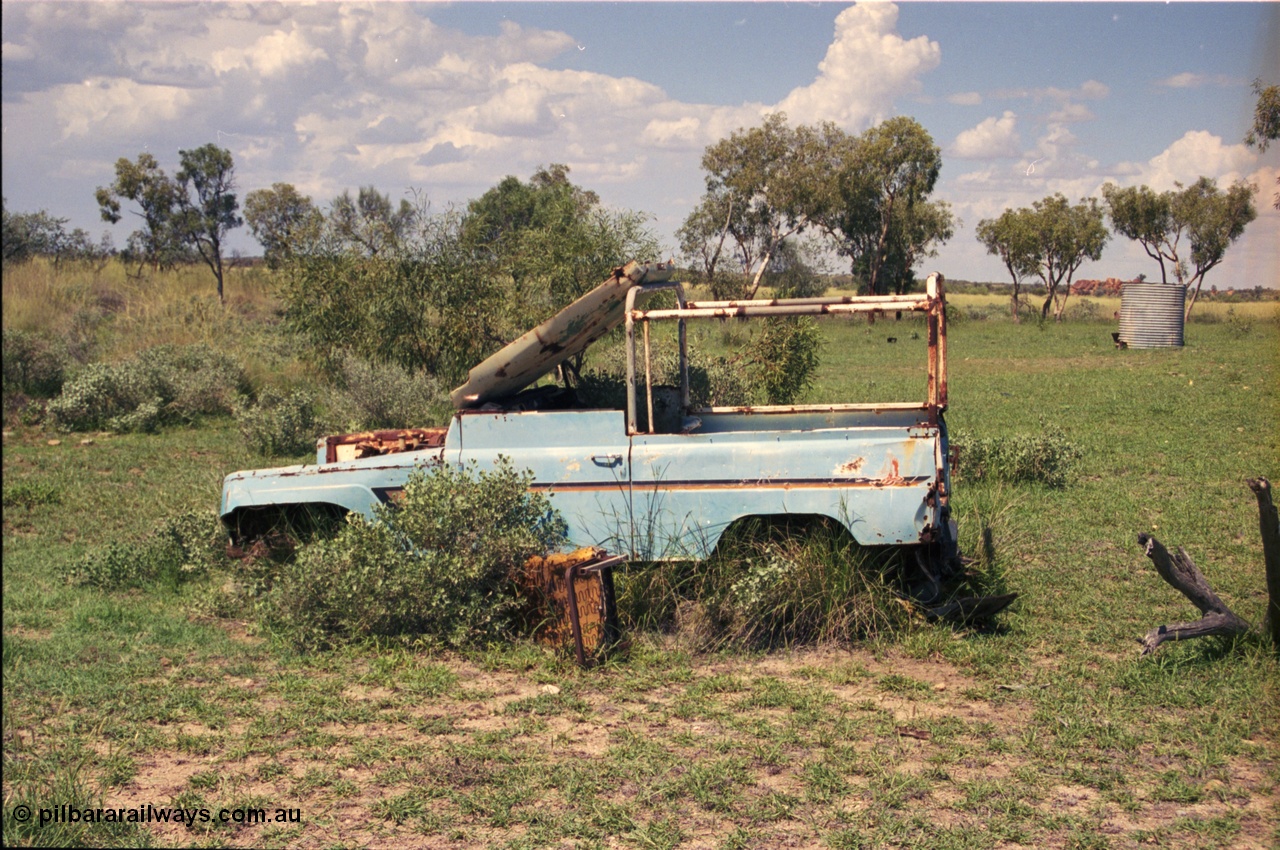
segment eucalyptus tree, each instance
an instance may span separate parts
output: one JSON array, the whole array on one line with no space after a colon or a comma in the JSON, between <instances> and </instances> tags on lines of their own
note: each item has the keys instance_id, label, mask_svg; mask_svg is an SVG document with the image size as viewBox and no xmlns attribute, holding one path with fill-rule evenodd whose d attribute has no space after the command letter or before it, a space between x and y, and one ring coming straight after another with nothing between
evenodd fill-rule
<instances>
[{"instance_id":1,"label":"eucalyptus tree","mask_svg":"<svg viewBox=\"0 0 1280 850\"><path fill-rule=\"evenodd\" d=\"M1056 193L1033 203L1036 273L1046 286L1047 296L1041 312L1042 318L1047 318L1051 306L1056 302L1055 321L1061 321L1070 290L1071 281L1075 272L1086 259L1094 261L1099 260L1110 235L1104 224L1104 213L1096 198L1084 199L1072 206L1062 194Z\"/></svg>"},{"instance_id":2,"label":"eucalyptus tree","mask_svg":"<svg viewBox=\"0 0 1280 850\"><path fill-rule=\"evenodd\" d=\"M1189 318L1207 273L1221 263L1228 248L1242 236L1246 226L1258 216L1253 201L1254 187L1239 181L1223 192L1212 178L1202 176L1192 185L1158 193L1145 186L1123 188L1108 183L1103 189L1113 227L1119 233L1140 243L1148 255L1160 263L1162 282L1168 284L1172 274L1174 284L1184 287L1188 293L1185 316Z\"/></svg>"},{"instance_id":3,"label":"eucalyptus tree","mask_svg":"<svg viewBox=\"0 0 1280 850\"><path fill-rule=\"evenodd\" d=\"M406 199L401 199L399 205L394 205L390 197L380 192L373 186L360 187L354 199L348 189L331 201L328 217L329 234L340 243L357 252L372 256L395 252L414 224L418 208Z\"/></svg>"},{"instance_id":4,"label":"eucalyptus tree","mask_svg":"<svg viewBox=\"0 0 1280 850\"><path fill-rule=\"evenodd\" d=\"M614 267L630 258L654 259L660 249L642 214L604 209L597 195L570 183L566 165L538 169L528 182L509 176L465 207L433 212L423 195L403 217L387 204L380 208L407 221L401 231L373 252L361 239L325 238L304 252L296 252L284 260L281 288L288 324L309 339L323 357L334 359L349 351L373 362L389 362L451 382L463 378L467 369L606 278Z\"/></svg>"},{"instance_id":5,"label":"eucalyptus tree","mask_svg":"<svg viewBox=\"0 0 1280 850\"><path fill-rule=\"evenodd\" d=\"M215 276L219 301L224 301L223 243L228 232L244 223L238 214L239 204L233 191L235 187L233 159L229 151L210 143L192 150L179 150L181 168L177 174L178 188L175 221L180 238L196 250Z\"/></svg>"},{"instance_id":6,"label":"eucalyptus tree","mask_svg":"<svg viewBox=\"0 0 1280 850\"><path fill-rule=\"evenodd\" d=\"M254 237L263 246L265 263L272 269L281 267L293 253L312 247L320 237L325 217L308 196L300 194L292 184L277 182L268 189L259 189L248 193L245 198L244 217Z\"/></svg>"},{"instance_id":7,"label":"eucalyptus tree","mask_svg":"<svg viewBox=\"0 0 1280 850\"><path fill-rule=\"evenodd\" d=\"M183 255L184 239L175 221L180 187L160 167L154 156L144 152L134 162L122 157L115 162L115 180L110 186L96 188L95 195L103 220L115 224L123 218L122 205L127 201L137 205L132 212L141 220L142 226L128 237L128 251L142 263L157 269L173 265Z\"/></svg>"},{"instance_id":8,"label":"eucalyptus tree","mask_svg":"<svg viewBox=\"0 0 1280 850\"><path fill-rule=\"evenodd\" d=\"M555 163L537 169L527 182L510 175L467 205L463 233L474 251L492 265L512 291L511 320L522 332L598 285L617 266L631 259L656 260L661 248L643 213L606 208L596 193L571 183L569 166Z\"/></svg>"},{"instance_id":9,"label":"eucalyptus tree","mask_svg":"<svg viewBox=\"0 0 1280 850\"><path fill-rule=\"evenodd\" d=\"M890 226L883 246L872 256L880 258L880 268L874 273L881 292L900 294L912 291L916 283L912 268L922 259L936 256L940 245L953 237L957 221L948 202L942 200L934 201L917 201L910 204L900 204L891 215ZM866 257L862 266L866 279L871 280L870 257Z\"/></svg>"},{"instance_id":10,"label":"eucalyptus tree","mask_svg":"<svg viewBox=\"0 0 1280 850\"><path fill-rule=\"evenodd\" d=\"M1036 273L1034 217L1031 210L1024 209L1006 209L998 218L981 220L977 227L977 238L986 248L988 253L999 257L1012 277L1012 287L1010 308L1013 321L1019 322L1020 291L1023 281Z\"/></svg>"},{"instance_id":11,"label":"eucalyptus tree","mask_svg":"<svg viewBox=\"0 0 1280 850\"><path fill-rule=\"evenodd\" d=\"M1264 86L1260 78L1254 81L1252 88L1258 99L1255 108L1254 122L1245 138L1245 143L1264 153L1272 142L1280 137L1280 85ZM1272 204L1276 209L1280 209L1280 192L1276 193ZM1277 186L1280 186L1280 176L1277 176Z\"/></svg>"},{"instance_id":12,"label":"eucalyptus tree","mask_svg":"<svg viewBox=\"0 0 1280 850\"><path fill-rule=\"evenodd\" d=\"M1041 320L1047 319L1056 302L1055 320L1061 321L1074 273L1085 260L1098 260L1110 236L1104 224L1103 211L1095 198L1083 199L1073 206L1060 192L1032 203L1032 207L1006 210L998 219L980 221L977 235L990 252L1002 257L1015 282L1015 300L1019 283L1030 275L1038 276L1048 292L1041 310ZM1016 299L1013 306L1016 316Z\"/></svg>"},{"instance_id":13,"label":"eucalyptus tree","mask_svg":"<svg viewBox=\"0 0 1280 850\"><path fill-rule=\"evenodd\" d=\"M955 222L946 205L920 208L934 189L941 167L941 151L927 131L915 120L902 115L888 120L853 138L828 125L821 134L828 158L826 164L832 190L822 197L814 217L836 244L838 252L850 259L852 272L864 279L868 291L877 295L903 286L910 278L910 266L952 235Z\"/></svg>"},{"instance_id":14,"label":"eucalyptus tree","mask_svg":"<svg viewBox=\"0 0 1280 850\"><path fill-rule=\"evenodd\" d=\"M740 129L706 148L702 160L706 191L697 209L687 218L679 234L685 256L701 260L704 270L714 276L726 245L747 281L743 295L754 298L764 275L786 239L804 232L821 194L823 181L815 167L820 161L821 149L811 128L791 128L784 113L769 114L759 127Z\"/></svg>"}]
</instances>

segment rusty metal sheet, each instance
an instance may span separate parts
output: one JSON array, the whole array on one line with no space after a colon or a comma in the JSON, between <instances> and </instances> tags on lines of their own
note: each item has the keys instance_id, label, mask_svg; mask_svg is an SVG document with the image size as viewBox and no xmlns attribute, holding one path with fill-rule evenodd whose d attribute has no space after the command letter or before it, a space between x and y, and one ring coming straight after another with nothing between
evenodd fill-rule
<instances>
[{"instance_id":1,"label":"rusty metal sheet","mask_svg":"<svg viewBox=\"0 0 1280 850\"><path fill-rule=\"evenodd\" d=\"M318 446L317 463L331 463L417 450L443 447L445 440L447 428L406 428L361 432L323 437Z\"/></svg>"},{"instance_id":2,"label":"rusty metal sheet","mask_svg":"<svg viewBox=\"0 0 1280 850\"><path fill-rule=\"evenodd\" d=\"M525 563L523 571L517 576L517 583L530 603L530 619L534 625L535 639L544 645L573 650L579 663L585 666L600 656L603 650L617 639L617 625L611 571L611 567L622 560L597 547L584 547L570 553L534 556Z\"/></svg>"},{"instance_id":3,"label":"rusty metal sheet","mask_svg":"<svg viewBox=\"0 0 1280 850\"><path fill-rule=\"evenodd\" d=\"M669 280L675 268L669 263L643 264L632 262L615 270L609 279L550 318L512 342L469 371L467 381L450 394L456 410L478 407L489 400L509 395L529 385L567 359L582 352L593 342L623 321L625 300L628 290L635 285Z\"/></svg>"}]
</instances>

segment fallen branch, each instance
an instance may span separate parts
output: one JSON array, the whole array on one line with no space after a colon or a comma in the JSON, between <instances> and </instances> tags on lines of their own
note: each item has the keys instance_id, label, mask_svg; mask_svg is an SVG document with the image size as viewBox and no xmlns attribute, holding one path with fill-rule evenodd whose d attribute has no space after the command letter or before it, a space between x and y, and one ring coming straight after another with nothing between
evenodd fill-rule
<instances>
[{"instance_id":1,"label":"fallen branch","mask_svg":"<svg viewBox=\"0 0 1280 850\"><path fill-rule=\"evenodd\" d=\"M1274 647L1280 652L1280 517L1272 500L1271 486L1265 476L1245 482L1257 497L1267 587L1269 600L1267 611L1263 621L1263 631L1270 635Z\"/></svg>"},{"instance_id":2,"label":"fallen branch","mask_svg":"<svg viewBox=\"0 0 1280 850\"><path fill-rule=\"evenodd\" d=\"M1250 624L1236 615L1211 589L1202 573L1184 549L1179 547L1176 554L1171 554L1166 547L1151 535L1139 533L1138 541L1162 578L1189 599L1204 615L1199 621L1164 625L1150 631L1142 640L1144 655L1153 652L1164 642L1170 640L1181 640L1212 635L1233 636L1249 632Z\"/></svg>"}]
</instances>

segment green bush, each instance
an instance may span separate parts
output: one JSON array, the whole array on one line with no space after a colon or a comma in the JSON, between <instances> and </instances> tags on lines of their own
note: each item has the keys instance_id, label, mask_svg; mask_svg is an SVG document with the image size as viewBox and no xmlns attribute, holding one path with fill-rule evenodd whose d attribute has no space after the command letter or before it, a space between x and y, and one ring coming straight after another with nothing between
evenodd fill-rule
<instances>
[{"instance_id":1,"label":"green bush","mask_svg":"<svg viewBox=\"0 0 1280 850\"><path fill-rule=\"evenodd\" d=\"M338 430L351 431L373 430L427 426L448 418L453 409L440 383L432 377L421 373L414 374L393 363L376 364L347 353L338 364L339 385L331 390L326 397L329 416Z\"/></svg>"},{"instance_id":2,"label":"green bush","mask_svg":"<svg viewBox=\"0 0 1280 850\"><path fill-rule=\"evenodd\" d=\"M1054 426L1044 426L1041 433L980 438L961 433L954 435L950 441L958 456L957 475L973 480L992 479L1012 482L1039 482L1051 487L1063 487L1071 480L1082 454L1078 447L1069 441L1062 430Z\"/></svg>"},{"instance_id":3,"label":"green bush","mask_svg":"<svg viewBox=\"0 0 1280 850\"><path fill-rule=\"evenodd\" d=\"M51 401L47 409L55 425L65 430L153 431L162 425L197 421L200 417L231 414L236 397L250 390L243 370L235 360L202 344L188 346L163 345L142 351L132 359L115 364L93 363L63 386L61 395Z\"/></svg>"},{"instance_id":4,"label":"green bush","mask_svg":"<svg viewBox=\"0 0 1280 850\"><path fill-rule=\"evenodd\" d=\"M909 627L913 616L899 599L898 576L901 565L893 558L873 558L854 541L844 528L833 522L774 524L755 521L730 529L711 558L693 568L680 564L662 564L620 579L619 607L627 620L638 628L673 627L699 649L722 647L758 648L805 644L842 643L870 639Z\"/></svg>"},{"instance_id":5,"label":"green bush","mask_svg":"<svg viewBox=\"0 0 1280 850\"><path fill-rule=\"evenodd\" d=\"M399 504L379 507L373 520L352 514L335 537L303 546L259 603L265 627L300 647L317 648L366 637L417 636L450 646L480 645L507 637L522 607L512 577L529 556L557 549L565 540L565 526L544 495L527 491L532 475L516 473L507 461L490 471L476 472L448 464L412 473Z\"/></svg>"},{"instance_id":6,"label":"green bush","mask_svg":"<svg viewBox=\"0 0 1280 850\"><path fill-rule=\"evenodd\" d=\"M234 407L234 415L245 444L252 450L264 456L294 456L313 451L321 427L316 412L316 398L309 392L300 389L287 394L270 389L262 391L257 401L251 403L245 398Z\"/></svg>"},{"instance_id":7,"label":"green bush","mask_svg":"<svg viewBox=\"0 0 1280 850\"><path fill-rule=\"evenodd\" d=\"M740 406L752 403L751 375L745 373L737 362L721 356L703 356L691 346L689 353L690 402L692 407L715 406ZM585 369L577 386L577 394L582 404L591 408L626 408L625 349L619 345L601 358L606 367ZM664 352L653 358L653 386L679 387L680 380L678 355L674 352ZM642 398L644 390L643 363L638 366L637 382ZM639 410L637 419L642 429L647 427L643 422L647 411Z\"/></svg>"},{"instance_id":8,"label":"green bush","mask_svg":"<svg viewBox=\"0 0 1280 850\"><path fill-rule=\"evenodd\" d=\"M16 395L40 398L52 398L62 390L68 358L65 348L60 344L41 335L20 330L4 328L2 340L3 396L7 400Z\"/></svg>"},{"instance_id":9,"label":"green bush","mask_svg":"<svg viewBox=\"0 0 1280 850\"><path fill-rule=\"evenodd\" d=\"M814 322L808 319L770 318L756 324L755 336L738 336L731 330L724 331L744 347L734 356L704 355L693 345L689 345L689 370L690 402L692 407L796 403L812 384L818 367L821 336ZM577 390L580 400L588 407L625 408L625 347L619 343L599 358L606 366L585 370ZM678 353L665 349L653 357L653 385L679 387L680 381ZM637 383L643 395L644 376L643 363L638 363Z\"/></svg>"},{"instance_id":10,"label":"green bush","mask_svg":"<svg viewBox=\"0 0 1280 850\"><path fill-rule=\"evenodd\" d=\"M63 574L68 582L110 590L140 586L159 581L171 586L193 579L204 577L216 566L225 561L226 532L216 514L203 511L188 511L165 520L140 540L109 543L64 566Z\"/></svg>"},{"instance_id":11,"label":"green bush","mask_svg":"<svg viewBox=\"0 0 1280 850\"><path fill-rule=\"evenodd\" d=\"M818 366L821 337L813 320L806 318L771 317L765 320L761 329L752 342L748 354L753 380L762 390L765 404L788 405L796 403L811 386Z\"/></svg>"},{"instance_id":12,"label":"green bush","mask_svg":"<svg viewBox=\"0 0 1280 850\"><path fill-rule=\"evenodd\" d=\"M1225 319L1226 323L1226 329L1229 336L1237 340L1242 339L1252 334L1254 329L1253 323L1248 319L1235 313L1234 307L1229 307L1227 311Z\"/></svg>"},{"instance_id":13,"label":"green bush","mask_svg":"<svg viewBox=\"0 0 1280 850\"><path fill-rule=\"evenodd\" d=\"M1065 318L1069 320L1080 321L1095 321L1102 317L1101 311L1097 302L1086 298L1081 298L1065 311Z\"/></svg>"}]
</instances>

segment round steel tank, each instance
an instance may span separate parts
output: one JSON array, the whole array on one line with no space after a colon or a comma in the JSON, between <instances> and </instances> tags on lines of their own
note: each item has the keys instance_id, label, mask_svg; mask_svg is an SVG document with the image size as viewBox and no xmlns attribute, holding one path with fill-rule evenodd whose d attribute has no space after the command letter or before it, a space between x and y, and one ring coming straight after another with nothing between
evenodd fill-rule
<instances>
[{"instance_id":1,"label":"round steel tank","mask_svg":"<svg viewBox=\"0 0 1280 850\"><path fill-rule=\"evenodd\" d=\"M1123 285L1118 340L1130 348L1151 348L1182 347L1184 343L1184 317L1186 290L1183 286L1146 282L1130 282Z\"/></svg>"}]
</instances>

